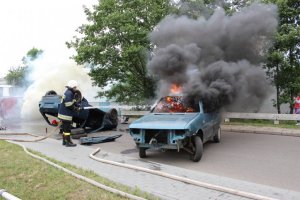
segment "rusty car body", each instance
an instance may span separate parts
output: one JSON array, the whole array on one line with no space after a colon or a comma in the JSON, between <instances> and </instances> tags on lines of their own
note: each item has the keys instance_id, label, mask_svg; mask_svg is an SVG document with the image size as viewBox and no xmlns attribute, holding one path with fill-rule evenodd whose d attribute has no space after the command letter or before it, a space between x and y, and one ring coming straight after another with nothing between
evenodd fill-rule
<instances>
[{"instance_id":1,"label":"rusty car body","mask_svg":"<svg viewBox=\"0 0 300 200\"><path fill-rule=\"evenodd\" d=\"M182 149L188 152L192 161L197 162L201 159L203 151L203 144L208 141L220 142L221 132L220 126L221 118L220 113L217 111L209 112L205 111L204 107L201 101L191 106L185 105L182 96L167 96L160 99L150 112L150 113L132 122L129 127L130 134L133 138L139 149L139 154L140 158L146 158L146 149L160 149L164 150L169 149L176 149L179 151Z\"/></svg>"}]
</instances>

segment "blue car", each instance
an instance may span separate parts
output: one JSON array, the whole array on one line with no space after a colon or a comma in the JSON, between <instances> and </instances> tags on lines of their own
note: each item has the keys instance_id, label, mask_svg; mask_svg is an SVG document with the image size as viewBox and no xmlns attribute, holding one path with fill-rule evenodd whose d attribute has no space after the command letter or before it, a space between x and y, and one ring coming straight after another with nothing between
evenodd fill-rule
<instances>
[{"instance_id":1,"label":"blue car","mask_svg":"<svg viewBox=\"0 0 300 200\"><path fill-rule=\"evenodd\" d=\"M197 162L201 159L203 151L203 144L206 142L211 140L217 143L220 142L221 134L220 124L221 120L221 114L217 111L206 111L202 102L198 102L194 105L186 105L182 96L167 96L160 99L150 112L150 113L136 120L129 125L130 134L133 138L139 149L139 154L140 158L146 158L146 149L160 149L164 150L169 149L185 150L189 154L192 161Z\"/></svg>"},{"instance_id":2,"label":"blue car","mask_svg":"<svg viewBox=\"0 0 300 200\"><path fill-rule=\"evenodd\" d=\"M96 108L94 109L83 109L79 111L74 111L73 116L73 121L76 125L73 129L79 128L83 128L85 133L93 133L98 131L115 129L118 125L118 111L114 108L102 109ZM49 117L53 118L57 118L58 114L59 107L62 100L62 96L57 94L55 91L51 90L51 91L46 92L45 96L43 96L39 103L39 110L45 120L49 125L54 126L58 125L53 123L49 121ZM77 102L83 107L92 107L86 99L82 96L80 91L77 91L76 94L77 98Z\"/></svg>"}]
</instances>

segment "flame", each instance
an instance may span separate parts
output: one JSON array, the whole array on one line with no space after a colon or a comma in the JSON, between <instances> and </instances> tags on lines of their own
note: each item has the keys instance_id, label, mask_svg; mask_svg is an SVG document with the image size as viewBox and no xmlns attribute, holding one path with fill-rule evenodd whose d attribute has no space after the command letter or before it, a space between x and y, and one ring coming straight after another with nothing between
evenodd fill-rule
<instances>
[{"instance_id":1,"label":"flame","mask_svg":"<svg viewBox=\"0 0 300 200\"><path fill-rule=\"evenodd\" d=\"M183 97L181 96L167 96L163 98L162 98L159 103L155 106L154 111L154 112L159 113L179 113L192 112L196 112L196 110L190 106L184 104L183 101Z\"/></svg>"},{"instance_id":2,"label":"flame","mask_svg":"<svg viewBox=\"0 0 300 200\"><path fill-rule=\"evenodd\" d=\"M167 98L166 96L166 102L170 103L174 101L173 100L172 97L168 96Z\"/></svg>"},{"instance_id":3,"label":"flame","mask_svg":"<svg viewBox=\"0 0 300 200\"><path fill-rule=\"evenodd\" d=\"M176 84L172 84L171 89L171 93L176 94L178 94L182 92L182 87L180 85Z\"/></svg>"}]
</instances>

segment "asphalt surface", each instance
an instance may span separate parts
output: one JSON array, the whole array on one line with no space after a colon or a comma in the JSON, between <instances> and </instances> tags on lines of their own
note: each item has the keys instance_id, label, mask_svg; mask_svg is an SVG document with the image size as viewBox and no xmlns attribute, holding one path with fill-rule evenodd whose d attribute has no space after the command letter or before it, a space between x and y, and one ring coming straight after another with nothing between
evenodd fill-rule
<instances>
[{"instance_id":1,"label":"asphalt surface","mask_svg":"<svg viewBox=\"0 0 300 200\"><path fill-rule=\"evenodd\" d=\"M67 148L61 145L61 140L54 139L58 135L39 142L28 142L20 143L28 148L39 152L47 156L55 159L84 169L91 170L100 175L114 181L133 187L137 187L144 191L148 192L162 199L228 199L232 200L239 199L249 199L243 197L230 194L176 181L171 179L133 170L102 163L89 158L89 154L96 149L92 146L88 146L78 145L74 148ZM95 156L100 158L147 168L186 178L236 190L278 199L300 199L300 192L249 182L206 173L199 172L161 163L152 162L136 158L129 157L123 154L118 154L105 151L102 151ZM223 125L221 130L226 131L248 133L286 135L300 137L300 131L296 130L272 128L263 128L243 126L233 126ZM40 133L50 132L54 128L41 126L34 122L12 123L7 130L1 130L1 133L21 132ZM32 136L18 136L19 139L32 139ZM122 128L126 131L126 125ZM7 137L17 137L15 136L4 136Z\"/></svg>"}]
</instances>

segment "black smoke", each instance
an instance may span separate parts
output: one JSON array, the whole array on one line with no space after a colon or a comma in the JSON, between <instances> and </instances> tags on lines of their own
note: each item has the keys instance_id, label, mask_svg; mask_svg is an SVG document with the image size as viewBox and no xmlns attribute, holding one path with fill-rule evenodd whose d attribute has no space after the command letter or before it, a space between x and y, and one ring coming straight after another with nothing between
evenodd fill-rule
<instances>
[{"instance_id":1,"label":"black smoke","mask_svg":"<svg viewBox=\"0 0 300 200\"><path fill-rule=\"evenodd\" d=\"M178 17L174 16L169 16L160 22L157 27L150 35L151 40L157 48L155 54L148 64L148 70L159 78L160 82L160 96L168 95L170 88L170 84L174 83L182 86L185 99L189 102L194 102L200 100L204 101L207 109L212 110L223 108L230 110L240 111L247 110L254 110L258 109L262 102L268 95L271 87L267 80L260 64L263 60L265 51L271 45L277 26L277 11L276 6L256 3L228 17L222 9L217 9L210 18L191 19L185 16Z\"/></svg>"}]
</instances>

